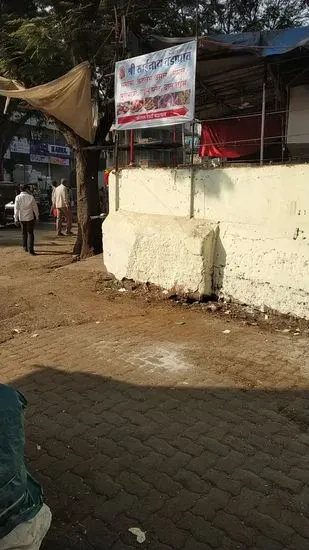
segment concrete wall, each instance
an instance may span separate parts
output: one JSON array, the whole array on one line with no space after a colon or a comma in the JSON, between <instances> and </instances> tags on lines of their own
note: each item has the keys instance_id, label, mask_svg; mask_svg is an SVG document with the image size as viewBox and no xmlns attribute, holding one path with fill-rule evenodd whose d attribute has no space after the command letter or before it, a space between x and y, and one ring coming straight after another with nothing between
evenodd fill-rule
<instances>
[{"instance_id":1,"label":"concrete wall","mask_svg":"<svg viewBox=\"0 0 309 550\"><path fill-rule=\"evenodd\" d=\"M262 304L280 311L309 318L309 165L289 166L237 167L210 170L196 168L194 179L194 217L196 222L204 221L207 234L218 226L218 231L213 256L207 259L208 264L212 261L214 266L212 280L213 290L218 291L222 288L224 293L239 301L258 306ZM118 231L122 232L121 219L125 212L130 212L138 227L140 216L147 214L150 225L152 216L162 216L162 225L167 227L167 219L176 217L188 218L190 209L190 171L186 169L129 169L121 172L117 184L114 176L110 178L110 196L111 216L109 225L116 216ZM181 258L180 263L190 263L192 256L188 250L188 255ZM182 269L179 278L190 281ZM156 249L160 255L160 247L157 242ZM116 252L109 248L108 255ZM148 272L156 279L155 272ZM207 254L212 254L210 246Z\"/></svg>"}]
</instances>

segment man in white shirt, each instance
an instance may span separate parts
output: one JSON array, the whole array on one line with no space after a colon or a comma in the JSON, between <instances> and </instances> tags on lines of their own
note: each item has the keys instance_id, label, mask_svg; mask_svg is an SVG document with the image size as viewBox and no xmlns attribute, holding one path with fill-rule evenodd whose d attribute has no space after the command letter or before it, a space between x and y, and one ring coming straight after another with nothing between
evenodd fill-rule
<instances>
[{"instance_id":1,"label":"man in white shirt","mask_svg":"<svg viewBox=\"0 0 309 550\"><path fill-rule=\"evenodd\" d=\"M30 192L29 186L25 184L21 186L21 193L16 196L14 207L14 217L16 225L20 222L22 228L23 246L24 250L28 252L29 251L31 255L35 255L34 248L34 222L39 220L39 213L37 204L33 196Z\"/></svg>"},{"instance_id":2,"label":"man in white shirt","mask_svg":"<svg viewBox=\"0 0 309 550\"><path fill-rule=\"evenodd\" d=\"M57 216L56 229L59 236L63 235L62 231L62 227L63 219L67 220L66 221L66 234L71 235L72 220L71 211L70 195L68 187L68 182L66 179L62 179L60 185L55 188L53 196L53 208L57 208Z\"/></svg>"}]
</instances>

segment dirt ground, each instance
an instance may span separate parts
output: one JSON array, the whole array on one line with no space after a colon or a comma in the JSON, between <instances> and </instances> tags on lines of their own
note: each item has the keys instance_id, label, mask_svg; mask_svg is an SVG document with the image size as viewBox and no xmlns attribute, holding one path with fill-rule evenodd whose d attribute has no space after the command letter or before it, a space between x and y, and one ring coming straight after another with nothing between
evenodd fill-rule
<instances>
[{"instance_id":1,"label":"dirt ground","mask_svg":"<svg viewBox=\"0 0 309 550\"><path fill-rule=\"evenodd\" d=\"M308 323L232 304L192 303L162 292L149 285L137 285L129 281L118 283L105 271L101 258L93 258L85 262L72 263L72 238L55 238L52 225L47 224L37 232L37 257L31 257L21 250L19 232L16 228L0 229L0 343L1 381L13 384L24 392L29 403L26 419L28 466L42 484L54 517L53 525L44 545L45 550L104 548L119 550L140 547L154 550L243 549L301 549L309 546L309 439L308 380L309 376ZM146 533L146 539L141 545L128 529L136 526Z\"/></svg>"}]
</instances>

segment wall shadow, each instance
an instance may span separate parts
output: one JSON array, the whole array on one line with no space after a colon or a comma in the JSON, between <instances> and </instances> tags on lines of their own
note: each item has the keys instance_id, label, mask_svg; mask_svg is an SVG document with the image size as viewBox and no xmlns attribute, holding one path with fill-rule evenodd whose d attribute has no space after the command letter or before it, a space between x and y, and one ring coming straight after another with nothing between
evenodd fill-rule
<instances>
[{"instance_id":1,"label":"wall shadow","mask_svg":"<svg viewBox=\"0 0 309 550\"><path fill-rule=\"evenodd\" d=\"M297 549L308 548L309 450L309 390L265 391L225 388L161 387L141 386L85 373L65 371L39 365L31 374L14 381L14 386L25 393L29 403L26 415L27 453L29 468L42 484L54 516L52 528L43 546L43 550L117 550L139 548L154 550L185 549ZM141 546L128 531L129 527L139 527L146 532L146 541Z\"/></svg>"},{"instance_id":2,"label":"wall shadow","mask_svg":"<svg viewBox=\"0 0 309 550\"><path fill-rule=\"evenodd\" d=\"M233 192L234 184L230 178L226 173L225 167L217 167L213 168L209 167L199 167L200 176L198 180L195 173L195 188L196 192L205 194L205 201L208 196L219 198L223 190L230 192Z\"/></svg>"},{"instance_id":3,"label":"wall shadow","mask_svg":"<svg viewBox=\"0 0 309 550\"><path fill-rule=\"evenodd\" d=\"M21 228L11 224L12 225L2 226L0 228L0 247L11 247L22 246L22 239ZM62 243L55 240L55 235L53 226L49 223L40 223L34 228L36 246L40 246L50 244L57 246Z\"/></svg>"},{"instance_id":4,"label":"wall shadow","mask_svg":"<svg viewBox=\"0 0 309 550\"><path fill-rule=\"evenodd\" d=\"M0 227L0 246L3 247L10 247L21 246L22 242L22 238L21 231L19 228L12 226L6 226L4 227Z\"/></svg>"}]
</instances>

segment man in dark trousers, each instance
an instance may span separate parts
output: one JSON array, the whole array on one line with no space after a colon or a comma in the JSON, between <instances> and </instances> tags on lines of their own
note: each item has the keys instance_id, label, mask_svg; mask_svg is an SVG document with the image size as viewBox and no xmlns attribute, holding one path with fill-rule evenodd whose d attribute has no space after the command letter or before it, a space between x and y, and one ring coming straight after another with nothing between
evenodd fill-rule
<instances>
[{"instance_id":1,"label":"man in dark trousers","mask_svg":"<svg viewBox=\"0 0 309 550\"><path fill-rule=\"evenodd\" d=\"M39 213L37 204L33 196L30 192L29 186L25 184L21 186L21 193L16 196L14 208L14 217L16 225L20 222L22 228L23 244L24 251L29 251L31 255L35 255L34 248L34 222L39 220Z\"/></svg>"}]
</instances>

